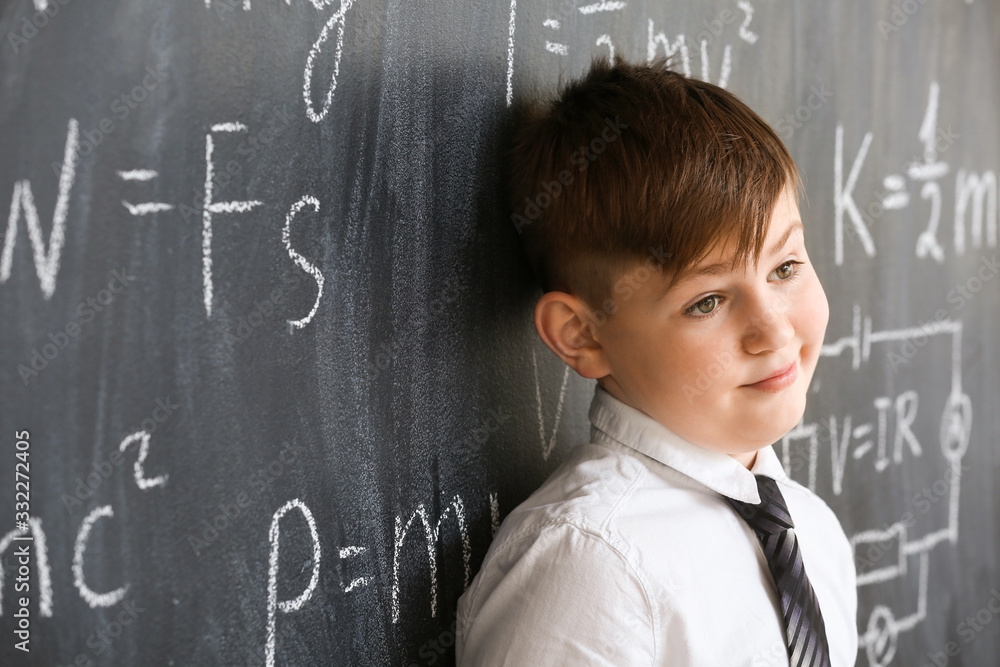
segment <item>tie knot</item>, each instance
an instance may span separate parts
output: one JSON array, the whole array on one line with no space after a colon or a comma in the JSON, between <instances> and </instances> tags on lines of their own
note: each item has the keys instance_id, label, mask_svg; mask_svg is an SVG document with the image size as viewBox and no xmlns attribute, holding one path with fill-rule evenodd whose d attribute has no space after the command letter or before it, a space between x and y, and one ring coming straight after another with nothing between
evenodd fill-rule
<instances>
[{"instance_id":1,"label":"tie knot","mask_svg":"<svg viewBox=\"0 0 1000 667\"><path fill-rule=\"evenodd\" d=\"M794 526L783 497L777 484L772 478L762 475L755 475L761 502L757 504L748 503L725 497L727 501L744 519L755 531L770 534L780 533Z\"/></svg>"}]
</instances>

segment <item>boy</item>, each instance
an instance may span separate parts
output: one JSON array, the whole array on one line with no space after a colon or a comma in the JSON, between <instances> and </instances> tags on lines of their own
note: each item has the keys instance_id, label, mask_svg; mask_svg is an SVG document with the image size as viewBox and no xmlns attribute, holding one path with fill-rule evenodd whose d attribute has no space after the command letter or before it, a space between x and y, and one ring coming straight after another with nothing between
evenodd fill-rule
<instances>
[{"instance_id":1,"label":"boy","mask_svg":"<svg viewBox=\"0 0 1000 667\"><path fill-rule=\"evenodd\" d=\"M477 575L459 601L456 652L459 665L584 665L673 666L854 665L856 656L856 573L850 543L832 510L819 497L787 476L771 445L800 422L830 313L825 294L807 255L797 201L800 183L795 163L771 128L729 91L670 71L662 57L649 65L631 65L618 56L613 64L595 60L584 78L567 86L551 106L527 111L517 122L509 155L509 196L527 256L544 293L533 311L536 330L547 346L582 377L598 379L589 412L591 443L576 446L542 486L505 518Z\"/></svg>"}]
</instances>

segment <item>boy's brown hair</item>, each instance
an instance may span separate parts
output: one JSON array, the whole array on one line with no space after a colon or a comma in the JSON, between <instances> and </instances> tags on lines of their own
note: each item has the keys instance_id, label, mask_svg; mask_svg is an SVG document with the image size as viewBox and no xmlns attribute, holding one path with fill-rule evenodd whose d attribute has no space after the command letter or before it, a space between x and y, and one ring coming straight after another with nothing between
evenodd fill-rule
<instances>
[{"instance_id":1,"label":"boy's brown hair","mask_svg":"<svg viewBox=\"0 0 1000 667\"><path fill-rule=\"evenodd\" d=\"M590 308L612 315L615 282L640 264L664 272L662 295L722 241L736 240L734 266L758 260L773 207L787 184L797 198L802 186L796 165L779 137L755 112L725 89L672 71L664 55L647 64L630 64L617 54L612 65L606 57L594 58L586 75L565 85L551 103L521 104L515 109L511 141L505 158L507 198L525 253L543 291L560 290L579 296Z\"/></svg>"}]
</instances>

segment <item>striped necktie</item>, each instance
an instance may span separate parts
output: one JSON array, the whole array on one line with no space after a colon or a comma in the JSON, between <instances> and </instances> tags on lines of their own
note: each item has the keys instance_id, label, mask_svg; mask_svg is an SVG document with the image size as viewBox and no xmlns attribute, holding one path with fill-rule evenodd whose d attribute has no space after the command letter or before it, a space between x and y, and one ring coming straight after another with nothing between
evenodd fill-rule
<instances>
[{"instance_id":1,"label":"striped necktie","mask_svg":"<svg viewBox=\"0 0 1000 667\"><path fill-rule=\"evenodd\" d=\"M813 589L808 580L794 530L794 526L779 488L774 480L762 475L755 475L761 500L757 505L725 497L728 502L755 532L760 542L779 595L784 623L786 644L792 667L830 667L829 649L822 615Z\"/></svg>"}]
</instances>

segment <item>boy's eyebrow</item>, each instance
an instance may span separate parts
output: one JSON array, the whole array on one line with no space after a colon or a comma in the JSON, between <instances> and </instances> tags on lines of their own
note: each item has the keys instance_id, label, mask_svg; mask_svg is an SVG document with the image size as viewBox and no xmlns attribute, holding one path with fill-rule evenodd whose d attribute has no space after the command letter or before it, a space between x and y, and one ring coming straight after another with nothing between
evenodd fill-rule
<instances>
[{"instance_id":1,"label":"boy's eyebrow","mask_svg":"<svg viewBox=\"0 0 1000 667\"><path fill-rule=\"evenodd\" d=\"M786 230L773 246L770 252L772 255L775 254L784 247L791 235L797 230L804 230L804 227L801 221L795 220Z\"/></svg>"},{"instance_id":2,"label":"boy's eyebrow","mask_svg":"<svg viewBox=\"0 0 1000 667\"><path fill-rule=\"evenodd\" d=\"M691 271L674 285L674 289L698 277L705 275L724 275L729 272L729 263L713 263L715 264L706 265L695 270ZM770 253L771 255L775 254L783 248L793 233L797 230L805 230L801 221L795 220L786 230L771 248ZM665 292L658 297L663 298L667 292Z\"/></svg>"}]
</instances>

